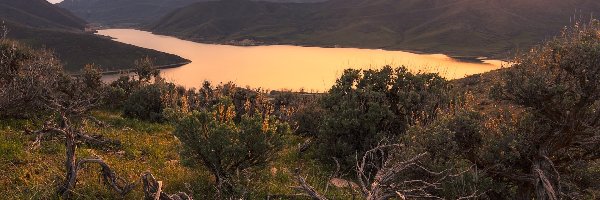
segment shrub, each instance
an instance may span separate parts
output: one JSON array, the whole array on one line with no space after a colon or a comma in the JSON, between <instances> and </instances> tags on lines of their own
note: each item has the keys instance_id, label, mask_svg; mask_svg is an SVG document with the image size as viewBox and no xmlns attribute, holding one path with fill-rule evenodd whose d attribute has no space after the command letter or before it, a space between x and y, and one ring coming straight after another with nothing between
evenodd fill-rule
<instances>
[{"instance_id":1,"label":"shrub","mask_svg":"<svg viewBox=\"0 0 600 200\"><path fill-rule=\"evenodd\" d=\"M32 50L16 42L0 39L0 115L4 116L21 117L39 114L45 109L43 96L50 94L60 86L60 81L64 80L65 75L62 70L62 67L56 58L50 52L42 50Z\"/></svg>"},{"instance_id":2,"label":"shrub","mask_svg":"<svg viewBox=\"0 0 600 200\"><path fill-rule=\"evenodd\" d=\"M163 87L159 84L152 84L150 85L143 86L136 90L132 93L124 104L123 110L125 117L134 118L154 122L161 122L163 118L162 114L165 107L162 100L163 92Z\"/></svg>"},{"instance_id":3,"label":"shrub","mask_svg":"<svg viewBox=\"0 0 600 200\"><path fill-rule=\"evenodd\" d=\"M177 123L174 134L179 138L190 156L209 169L216 181L216 186L222 195L236 196L241 194L243 189L242 179L253 170L266 166L273 160L283 145L283 136L290 132L289 127L284 123L279 122L269 115L263 117L259 114L243 115L238 123L234 120L236 113L231 99L223 98L211 109L204 111L195 111Z\"/></svg>"},{"instance_id":4,"label":"shrub","mask_svg":"<svg viewBox=\"0 0 600 200\"><path fill-rule=\"evenodd\" d=\"M577 25L572 29L565 31L562 36L556 38L533 50L528 54L520 56L515 60L515 64L502 78L495 91L497 97L519 106L525 110L517 132L524 133L523 137L512 140L516 145L521 156L510 158L514 160L520 160L520 165L506 166L507 171L498 173L532 177L529 181L509 179L512 183L518 184L522 194L529 195L535 195L539 199L557 199L566 196L577 199L581 197L582 192L589 189L584 185L578 185L569 177L571 169L577 168L575 164L581 162L597 161L600 149L600 135L598 131L600 124L600 22L594 20L588 24ZM515 173L515 167L519 167L520 173ZM497 160L490 163L496 163L501 160Z\"/></svg>"},{"instance_id":5,"label":"shrub","mask_svg":"<svg viewBox=\"0 0 600 200\"><path fill-rule=\"evenodd\" d=\"M383 139L393 140L404 133L409 127L415 124L426 124L434 119L439 109L448 103L448 90L449 86L446 80L436 74L422 73L411 73L405 67L393 68L387 66L379 70L346 70L336 83L322 99L320 105L324 112L323 119L319 123L319 132L317 136L318 148L324 154L341 158L345 166L354 166L356 152L360 154L372 148ZM302 125L299 127L314 127L314 125Z\"/></svg>"}]
</instances>

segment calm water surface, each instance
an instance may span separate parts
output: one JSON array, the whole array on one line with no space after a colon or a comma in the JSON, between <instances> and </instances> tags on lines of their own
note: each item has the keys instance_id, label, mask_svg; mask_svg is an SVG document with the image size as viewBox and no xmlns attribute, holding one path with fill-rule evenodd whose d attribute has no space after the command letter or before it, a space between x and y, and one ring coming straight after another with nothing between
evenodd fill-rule
<instances>
[{"instance_id":1,"label":"calm water surface","mask_svg":"<svg viewBox=\"0 0 600 200\"><path fill-rule=\"evenodd\" d=\"M100 29L97 34L111 37L117 41L141 47L178 55L193 62L189 64L178 68L160 70L162 76L169 80L188 87L198 87L206 80L216 83L232 81L240 86L260 87L266 89L304 89L308 91L325 91L333 85L337 77L347 68L373 69L388 65L397 66L404 65L415 71L438 72L443 76L450 79L459 78L500 68L503 62L495 60L486 60L482 63L475 63L461 62L441 54L418 54L400 51L375 50L371 49L306 47L282 45L245 47L197 43L166 36L156 35L149 32L130 29ZM106 80L115 79L115 76L107 76Z\"/></svg>"}]
</instances>

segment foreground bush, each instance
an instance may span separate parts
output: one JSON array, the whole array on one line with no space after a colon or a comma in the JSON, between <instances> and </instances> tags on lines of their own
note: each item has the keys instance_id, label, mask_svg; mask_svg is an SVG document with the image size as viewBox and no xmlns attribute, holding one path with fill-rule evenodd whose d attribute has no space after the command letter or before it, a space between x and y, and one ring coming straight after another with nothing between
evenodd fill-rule
<instances>
[{"instance_id":1,"label":"foreground bush","mask_svg":"<svg viewBox=\"0 0 600 200\"><path fill-rule=\"evenodd\" d=\"M188 155L209 169L215 179L219 195L223 198L227 197L244 195L244 181L249 182L245 179L257 169L265 166L275 159L278 152L283 146L283 137L291 132L286 124L278 122L275 118L269 115L253 114L242 115L240 122L235 121L236 114L234 105L230 99L224 98L211 109L204 111L195 111L178 122L174 133L182 142L187 150Z\"/></svg>"},{"instance_id":2,"label":"foreground bush","mask_svg":"<svg viewBox=\"0 0 600 200\"><path fill-rule=\"evenodd\" d=\"M163 111L165 107L162 100L163 92L163 87L159 84L151 84L139 88L132 93L124 104L123 109L124 116L153 122L158 122L163 121Z\"/></svg>"},{"instance_id":3,"label":"foreground bush","mask_svg":"<svg viewBox=\"0 0 600 200\"><path fill-rule=\"evenodd\" d=\"M512 67L501 71L489 94L496 101L482 112L470 106L460 107L454 112L450 112L442 119L431 125L417 131L411 132L406 140L412 149L422 149L435 156L426 164L430 166L453 165L457 167L472 165L478 169L478 173L471 173L478 181L461 183L462 188L474 187L481 191L486 191L485 196L494 199L596 199L599 191L600 175L597 164L600 157L600 92L600 24L595 21L586 25L581 25L566 31L562 35L523 55L517 57Z\"/></svg>"},{"instance_id":4,"label":"foreground bush","mask_svg":"<svg viewBox=\"0 0 600 200\"><path fill-rule=\"evenodd\" d=\"M379 70L346 70L336 83L322 99L320 105L323 110L322 120L319 121L319 132L316 137L319 150L324 154L340 158L348 166L354 166L356 153L361 154L377 145L380 141L385 139L393 141L411 126L419 123L424 125L435 119L438 109L446 105L449 99L448 94L449 85L445 79L436 74L424 73L413 73L402 67L393 69L389 66ZM302 125L299 127L313 127L316 125ZM311 122L309 119L303 122Z\"/></svg>"},{"instance_id":5,"label":"foreground bush","mask_svg":"<svg viewBox=\"0 0 600 200\"><path fill-rule=\"evenodd\" d=\"M65 75L62 70L62 67L54 55L47 51L41 50L33 50L16 42L0 38L0 116L13 116L24 117L38 114L45 109L43 97L57 89L61 85L60 81L64 79Z\"/></svg>"},{"instance_id":6,"label":"foreground bush","mask_svg":"<svg viewBox=\"0 0 600 200\"><path fill-rule=\"evenodd\" d=\"M600 156L600 89L600 22L594 20L589 24L577 25L572 29L566 31L560 36L525 55L518 57L514 65L502 78L501 82L496 86L495 95L498 99L517 105L523 109L514 133L517 137L511 137L511 143L519 154L508 158L490 160L482 159L478 162L485 167L502 166L502 169L490 173L496 176L503 176L507 182L518 186L518 191L525 198L535 197L539 199L582 198L586 191L599 186L584 184L586 177L577 176L575 172L591 167L588 163L598 160Z\"/></svg>"}]
</instances>

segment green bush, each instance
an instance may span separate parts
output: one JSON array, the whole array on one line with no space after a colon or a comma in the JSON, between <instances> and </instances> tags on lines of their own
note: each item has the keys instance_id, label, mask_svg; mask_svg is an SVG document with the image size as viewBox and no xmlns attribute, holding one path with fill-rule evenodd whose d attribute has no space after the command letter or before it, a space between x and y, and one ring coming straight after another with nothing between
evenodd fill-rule
<instances>
[{"instance_id":1,"label":"green bush","mask_svg":"<svg viewBox=\"0 0 600 200\"><path fill-rule=\"evenodd\" d=\"M149 85L143 86L136 90L132 93L124 104L123 109L124 117L139 119L154 122L160 122L164 119L162 114L165 107L162 100L163 90L160 84L153 84Z\"/></svg>"},{"instance_id":2,"label":"green bush","mask_svg":"<svg viewBox=\"0 0 600 200\"><path fill-rule=\"evenodd\" d=\"M232 99L224 98L212 108L206 111L195 111L177 123L174 134L182 141L187 153L182 157L190 157L209 169L216 181L216 186L222 195L229 196L236 196L243 195L245 190L244 183L249 178L248 174L269 164L283 147L284 142L283 137L291 132L287 124L279 122L268 113L264 118L261 114L243 115L239 123L235 121L236 114Z\"/></svg>"},{"instance_id":3,"label":"green bush","mask_svg":"<svg viewBox=\"0 0 600 200\"><path fill-rule=\"evenodd\" d=\"M449 86L448 82L437 74L421 73L410 73L406 67L394 68L387 66L379 70L346 70L336 83L321 100L320 106L323 110L323 115L317 126L319 130L317 137L317 147L321 153L339 158L345 166L354 166L356 153L361 154L370 149L382 140L394 141L397 137L401 135L412 125L428 123L434 119L439 109L448 104L448 92ZM301 125L299 127L315 127L315 125ZM302 122L314 123L314 120L306 120Z\"/></svg>"},{"instance_id":4,"label":"green bush","mask_svg":"<svg viewBox=\"0 0 600 200\"><path fill-rule=\"evenodd\" d=\"M518 137L505 137L510 143L512 152L519 152L495 158L476 157L472 159L487 167L501 168L489 173L493 176L509 176L530 177L530 180L507 178L506 183L516 185L520 198L559 199L565 196L576 199L583 199L584 194L591 190L596 190L600 187L581 184L573 170L586 166L578 164L598 161L600 149L600 87L600 22L595 20L587 24L578 24L574 28L566 30L562 35L516 58L512 67L505 71L492 93L498 99L512 104L522 109L515 127L515 132ZM497 140L486 146L501 146L504 140ZM509 120L499 122L506 124Z\"/></svg>"}]
</instances>

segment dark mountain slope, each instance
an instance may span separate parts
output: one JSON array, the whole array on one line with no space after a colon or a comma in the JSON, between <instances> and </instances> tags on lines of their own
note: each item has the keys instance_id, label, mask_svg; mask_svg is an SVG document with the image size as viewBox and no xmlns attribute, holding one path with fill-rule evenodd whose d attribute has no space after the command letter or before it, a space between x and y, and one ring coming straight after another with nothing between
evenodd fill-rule
<instances>
[{"instance_id":1,"label":"dark mountain slope","mask_svg":"<svg viewBox=\"0 0 600 200\"><path fill-rule=\"evenodd\" d=\"M95 64L105 70L113 70L128 69L132 67L135 60L148 56L154 60L156 65L166 65L185 62L188 61L178 56L157 51L138 47L113 41L107 38L85 33L80 33L68 31L52 30L37 29L26 27L20 25L8 23L7 26L9 30L8 37L22 42L36 48L46 48L54 51L57 56L64 63L66 71L77 72L87 64Z\"/></svg>"},{"instance_id":2,"label":"dark mountain slope","mask_svg":"<svg viewBox=\"0 0 600 200\"><path fill-rule=\"evenodd\" d=\"M327 2L311 4L277 4L265 2L253 2L241 0L230 0L226 1L197 3L174 11L148 27L154 32L202 41L217 42L226 42L232 40L252 39L268 43L281 43L326 46L340 45L356 47L398 49L478 56L483 55L501 57L508 51L517 48L526 48L556 34L564 26L569 25L569 20L574 14L588 19L591 13L600 13L600 2L593 0L532 0L528 1L516 0L332 0Z\"/></svg>"},{"instance_id":3,"label":"dark mountain slope","mask_svg":"<svg viewBox=\"0 0 600 200\"><path fill-rule=\"evenodd\" d=\"M0 18L4 19L4 20L29 26L39 28L66 29L83 30L87 22L77 17L68 11L58 7L44 0L0 0Z\"/></svg>"},{"instance_id":4,"label":"dark mountain slope","mask_svg":"<svg viewBox=\"0 0 600 200\"><path fill-rule=\"evenodd\" d=\"M137 24L150 22L158 19L173 9L191 4L196 2L205 1L203 0L66 0L56 5L69 10L75 14L92 23L98 23L106 25L121 26L128 26Z\"/></svg>"},{"instance_id":5,"label":"dark mountain slope","mask_svg":"<svg viewBox=\"0 0 600 200\"><path fill-rule=\"evenodd\" d=\"M151 27L155 30L163 30L172 29L179 32L179 36L191 38L195 37L199 39L218 40L225 39L229 37L240 38L244 38L248 36L260 37L263 33L270 36L284 35L301 31L304 20L309 18L311 13L304 4L288 3L284 4L261 2L242 1L226 0L226 1L202 3L180 9L166 16ZM277 34L272 34L270 30L277 31Z\"/></svg>"},{"instance_id":6,"label":"dark mountain slope","mask_svg":"<svg viewBox=\"0 0 600 200\"><path fill-rule=\"evenodd\" d=\"M214 1L217 0L66 0L58 4L59 6L67 9L86 20L92 23L98 23L103 25L116 26L136 26L143 24L154 22L175 9L199 2ZM267 0L273 2L318 2L324 0Z\"/></svg>"},{"instance_id":7,"label":"dark mountain slope","mask_svg":"<svg viewBox=\"0 0 600 200\"><path fill-rule=\"evenodd\" d=\"M115 42L107 38L100 37L89 33L84 32L86 22L73 15L68 11L51 4L44 0L0 0L0 21L4 21L7 29L9 38L18 40L36 48L46 48L54 51L57 55L65 64L67 70L75 72L82 68L86 64L96 64L105 69L112 70L130 68L133 64L135 60L147 56L155 59L158 65L164 65L185 62L186 60L177 56L156 51Z\"/></svg>"}]
</instances>

